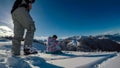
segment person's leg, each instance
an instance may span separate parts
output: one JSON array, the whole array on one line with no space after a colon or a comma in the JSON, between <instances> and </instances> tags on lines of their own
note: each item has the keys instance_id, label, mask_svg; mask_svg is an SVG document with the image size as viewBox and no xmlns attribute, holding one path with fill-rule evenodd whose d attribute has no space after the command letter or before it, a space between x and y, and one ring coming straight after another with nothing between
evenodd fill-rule
<instances>
[{"instance_id":1,"label":"person's leg","mask_svg":"<svg viewBox=\"0 0 120 68\"><path fill-rule=\"evenodd\" d=\"M27 28L27 31L25 37L25 42L24 43L25 47L28 46L28 47L32 47L32 43L35 30L35 25L33 20L28 11L23 7L19 8L14 12L18 12L16 13L17 17L17 20L18 18L21 25L22 23L22 25L26 30Z\"/></svg>"},{"instance_id":2,"label":"person's leg","mask_svg":"<svg viewBox=\"0 0 120 68\"><path fill-rule=\"evenodd\" d=\"M24 48L24 52L28 54L31 54L36 53L38 52L33 50L35 50L32 46L33 39L35 30L35 25L33 20L29 13L25 8L21 7L22 8L18 8L15 12L17 12L16 15L18 17L16 17L19 21L22 26L26 29L27 29L26 36L25 34ZM31 51L31 52L30 53L30 51Z\"/></svg>"},{"instance_id":3,"label":"person's leg","mask_svg":"<svg viewBox=\"0 0 120 68\"><path fill-rule=\"evenodd\" d=\"M25 37L25 42L24 43L25 47L32 47L32 45L34 34L35 28L34 30L35 26L33 23L32 26L31 24L27 30Z\"/></svg>"},{"instance_id":4,"label":"person's leg","mask_svg":"<svg viewBox=\"0 0 120 68\"><path fill-rule=\"evenodd\" d=\"M25 36L24 49L24 54L27 55L32 54L36 54L37 52L37 51L34 47L33 49L32 45L34 34L34 30L35 32L34 28L35 26L33 25L35 24L31 25L29 29L27 29L26 36Z\"/></svg>"},{"instance_id":5,"label":"person's leg","mask_svg":"<svg viewBox=\"0 0 120 68\"><path fill-rule=\"evenodd\" d=\"M12 54L15 55L20 55L21 43L22 38L23 40L24 30L24 29L20 23L19 25L19 22L14 18L13 17L14 23L14 39L13 37L12 44L13 44L12 47Z\"/></svg>"}]
</instances>

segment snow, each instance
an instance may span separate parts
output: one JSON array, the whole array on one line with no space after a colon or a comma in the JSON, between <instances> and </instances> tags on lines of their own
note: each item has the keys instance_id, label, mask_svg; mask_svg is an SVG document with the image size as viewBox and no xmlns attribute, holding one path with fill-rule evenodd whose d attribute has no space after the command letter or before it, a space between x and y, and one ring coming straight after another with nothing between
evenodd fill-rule
<instances>
[{"instance_id":1,"label":"snow","mask_svg":"<svg viewBox=\"0 0 120 68\"><path fill-rule=\"evenodd\" d=\"M111 57L112 56L116 55L114 54L97 54L89 53L91 54L87 53L89 54L83 54L79 55L76 57L74 56L69 59L57 60L55 60L48 62L56 65L62 66L66 68L93 68L105 60Z\"/></svg>"},{"instance_id":2,"label":"snow","mask_svg":"<svg viewBox=\"0 0 120 68\"><path fill-rule=\"evenodd\" d=\"M120 68L120 54L117 55L117 56L103 63L99 68Z\"/></svg>"},{"instance_id":3,"label":"snow","mask_svg":"<svg viewBox=\"0 0 120 68\"><path fill-rule=\"evenodd\" d=\"M11 41L0 41L0 68L119 68L120 66L120 54L116 52L83 52L67 51L62 51L66 54L56 55L48 54L44 53L45 47L46 46L37 43L33 43L33 46L37 48L39 52L39 53L35 55L31 55L25 56L24 55L18 56L11 56L11 52L10 51L12 43Z\"/></svg>"}]
</instances>

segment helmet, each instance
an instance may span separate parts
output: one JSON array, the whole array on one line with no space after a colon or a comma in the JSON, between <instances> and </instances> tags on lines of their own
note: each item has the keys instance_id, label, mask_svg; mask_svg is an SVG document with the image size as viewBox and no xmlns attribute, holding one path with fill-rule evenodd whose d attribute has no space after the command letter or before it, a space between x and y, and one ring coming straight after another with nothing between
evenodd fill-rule
<instances>
[{"instance_id":1,"label":"helmet","mask_svg":"<svg viewBox=\"0 0 120 68\"><path fill-rule=\"evenodd\" d=\"M57 35L54 35L51 37L56 38L57 38Z\"/></svg>"}]
</instances>

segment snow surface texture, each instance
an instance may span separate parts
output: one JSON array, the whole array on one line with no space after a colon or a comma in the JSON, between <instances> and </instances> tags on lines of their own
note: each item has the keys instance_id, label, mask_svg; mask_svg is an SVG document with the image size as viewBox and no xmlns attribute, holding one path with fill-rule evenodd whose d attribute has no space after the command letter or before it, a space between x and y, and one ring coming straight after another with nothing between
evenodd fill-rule
<instances>
[{"instance_id":1,"label":"snow surface texture","mask_svg":"<svg viewBox=\"0 0 120 68\"><path fill-rule=\"evenodd\" d=\"M1 41L0 44L0 68L120 68L120 57L119 53L113 52L82 52L66 51L62 51L66 54L56 55L46 54L44 53L45 47L44 45L41 45L37 43L34 43L33 46L37 48L39 52L38 54L34 55L25 56L23 55L16 57L18 56L11 56L10 52L11 46L12 45L11 41Z\"/></svg>"}]
</instances>

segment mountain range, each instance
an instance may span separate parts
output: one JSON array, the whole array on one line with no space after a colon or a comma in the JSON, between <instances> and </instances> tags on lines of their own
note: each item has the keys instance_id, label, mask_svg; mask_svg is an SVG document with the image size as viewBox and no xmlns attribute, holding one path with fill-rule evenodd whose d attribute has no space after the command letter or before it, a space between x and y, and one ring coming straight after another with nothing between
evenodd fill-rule
<instances>
[{"instance_id":1,"label":"mountain range","mask_svg":"<svg viewBox=\"0 0 120 68\"><path fill-rule=\"evenodd\" d=\"M90 36L75 36L67 38L62 41L62 45L61 46L63 50L78 51L89 51L87 52L94 51L120 51L120 43L119 45L120 39L120 33L115 33L117 34L108 34L104 35ZM70 46L69 42L70 44L74 38L75 39L76 37L77 42L79 42L76 46L72 44Z\"/></svg>"},{"instance_id":2,"label":"mountain range","mask_svg":"<svg viewBox=\"0 0 120 68\"><path fill-rule=\"evenodd\" d=\"M69 37L64 39L60 39L61 46L62 50L73 51L120 51L120 43L119 45L120 41L120 33L116 33L114 34L108 34L93 36L77 36ZM3 37L13 36L13 32L9 27L5 26L0 26L0 37L4 38ZM78 40L77 41L77 45L72 44L74 39ZM46 41L36 40L34 40L38 42L38 41L45 43L47 40ZM10 38L11 40L11 37Z\"/></svg>"}]
</instances>

